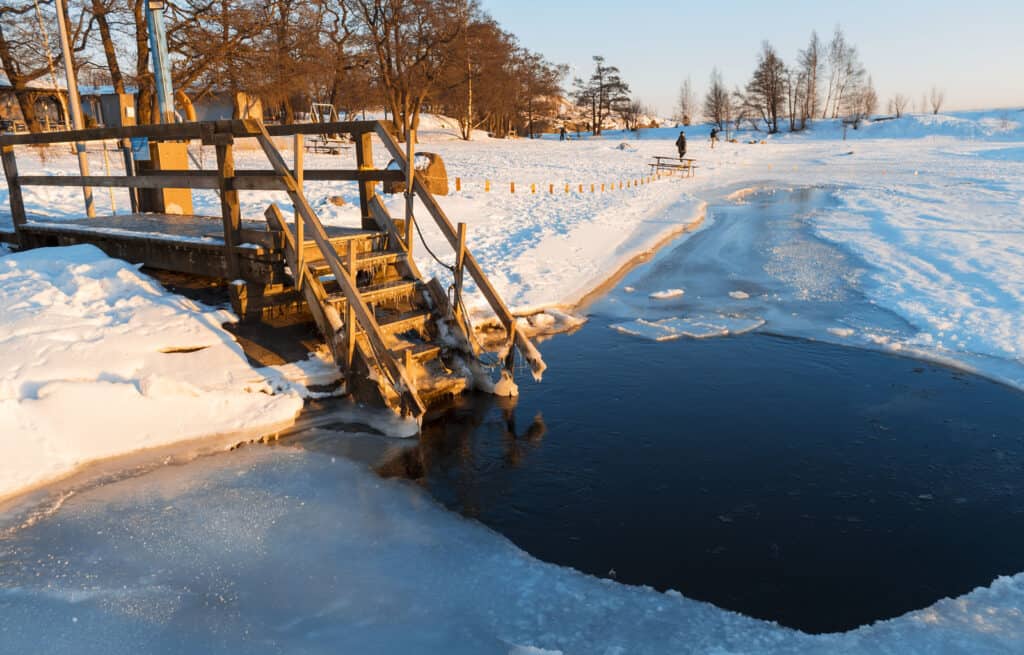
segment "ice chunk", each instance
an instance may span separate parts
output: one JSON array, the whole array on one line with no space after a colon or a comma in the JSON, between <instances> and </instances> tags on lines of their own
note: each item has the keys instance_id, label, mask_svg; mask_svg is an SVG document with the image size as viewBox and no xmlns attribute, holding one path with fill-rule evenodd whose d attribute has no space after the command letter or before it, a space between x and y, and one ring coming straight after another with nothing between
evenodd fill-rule
<instances>
[{"instance_id":1,"label":"ice chunk","mask_svg":"<svg viewBox=\"0 0 1024 655\"><path fill-rule=\"evenodd\" d=\"M611 325L611 328L623 333L656 341L665 341L683 337L702 338L743 334L751 331L765 324L765 319L758 317L715 315L695 315L688 317L675 317L654 321L642 319Z\"/></svg>"},{"instance_id":2,"label":"ice chunk","mask_svg":"<svg viewBox=\"0 0 1024 655\"><path fill-rule=\"evenodd\" d=\"M660 300L669 299L682 296L686 292L682 289L677 288L668 289L654 292L649 295L650 298Z\"/></svg>"},{"instance_id":3,"label":"ice chunk","mask_svg":"<svg viewBox=\"0 0 1024 655\"><path fill-rule=\"evenodd\" d=\"M751 298L749 294L741 290L736 290L729 292L729 296L734 299L743 300Z\"/></svg>"}]
</instances>

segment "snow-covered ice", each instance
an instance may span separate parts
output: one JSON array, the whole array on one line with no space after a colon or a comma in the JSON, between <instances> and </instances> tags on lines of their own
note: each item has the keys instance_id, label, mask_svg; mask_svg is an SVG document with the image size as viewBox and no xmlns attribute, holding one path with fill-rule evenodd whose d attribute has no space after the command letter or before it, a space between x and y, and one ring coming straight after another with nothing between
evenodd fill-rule
<instances>
[{"instance_id":1,"label":"snow-covered ice","mask_svg":"<svg viewBox=\"0 0 1024 655\"><path fill-rule=\"evenodd\" d=\"M68 473L86 462L145 448L212 435L258 436L289 424L303 405L299 394L286 388L275 392L265 377L252 370L240 348L220 326L233 318L225 311L206 309L164 290L159 284L122 261L110 259L93 246L33 250L0 258L0 450L0 498Z\"/></svg>"},{"instance_id":2,"label":"snow-covered ice","mask_svg":"<svg viewBox=\"0 0 1024 655\"><path fill-rule=\"evenodd\" d=\"M839 634L812 636L652 588L627 586L536 560L484 526L443 509L416 486L382 479L343 457L279 447L243 449L195 461L183 470L167 467L66 498L58 513L41 519L0 539L0 641L8 652L69 652L91 654L196 652L211 653L428 653L505 654L519 652L604 653L740 653L751 655L818 653L833 655L1019 653L1024 641L1024 576L999 578L990 586L891 620Z\"/></svg>"}]
</instances>

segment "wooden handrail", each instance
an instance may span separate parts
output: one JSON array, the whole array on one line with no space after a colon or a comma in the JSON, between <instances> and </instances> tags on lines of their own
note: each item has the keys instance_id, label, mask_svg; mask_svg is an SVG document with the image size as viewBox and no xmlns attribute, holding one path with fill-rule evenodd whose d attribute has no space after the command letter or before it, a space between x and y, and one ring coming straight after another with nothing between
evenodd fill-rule
<instances>
[{"instance_id":1,"label":"wooden handrail","mask_svg":"<svg viewBox=\"0 0 1024 655\"><path fill-rule=\"evenodd\" d=\"M539 378L547 367L540 354L529 340L516 329L515 318L495 289L472 253L466 251L464 261L465 269L468 271L508 334L510 345L515 344L529 364L535 378ZM414 190L436 223L454 251L458 253L459 241L457 232L432 194L428 191L420 178L414 180ZM402 169L406 165L404 153L381 123L377 122L377 135Z\"/></svg>"},{"instance_id":2,"label":"wooden handrail","mask_svg":"<svg viewBox=\"0 0 1024 655\"><path fill-rule=\"evenodd\" d=\"M357 135L384 129L380 121L350 121L326 123L304 123L288 125L263 126L255 119L227 120L113 127L103 127L40 133L29 133L0 135L0 145L34 145L96 141L109 139L146 138L153 140L184 140L201 139L213 132L229 132L236 137L255 137L260 134L259 124L268 136L285 136L297 134L321 134L346 133Z\"/></svg>"}]
</instances>

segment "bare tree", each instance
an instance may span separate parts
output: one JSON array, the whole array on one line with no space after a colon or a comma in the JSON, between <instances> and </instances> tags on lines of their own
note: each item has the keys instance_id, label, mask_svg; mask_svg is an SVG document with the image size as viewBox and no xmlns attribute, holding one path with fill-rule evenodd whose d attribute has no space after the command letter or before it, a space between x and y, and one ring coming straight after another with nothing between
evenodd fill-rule
<instances>
[{"instance_id":1,"label":"bare tree","mask_svg":"<svg viewBox=\"0 0 1024 655\"><path fill-rule=\"evenodd\" d=\"M712 70L708 91L705 97L703 111L705 118L716 124L720 129L724 129L731 116L731 101L730 94L723 81L721 74L717 67Z\"/></svg>"},{"instance_id":2,"label":"bare tree","mask_svg":"<svg viewBox=\"0 0 1024 655\"><path fill-rule=\"evenodd\" d=\"M879 100L878 95L874 87L872 77L868 76L867 80L858 93L859 99L859 109L857 112L857 118L869 119L871 115L876 114L879 106Z\"/></svg>"},{"instance_id":3,"label":"bare tree","mask_svg":"<svg viewBox=\"0 0 1024 655\"><path fill-rule=\"evenodd\" d=\"M938 114L944 103L944 91L933 85L928 96L928 102L933 114Z\"/></svg>"},{"instance_id":4,"label":"bare tree","mask_svg":"<svg viewBox=\"0 0 1024 655\"><path fill-rule=\"evenodd\" d=\"M897 93L889 100L889 111L895 114L896 118L901 118L906 108L909 104L909 97L905 95Z\"/></svg>"},{"instance_id":5,"label":"bare tree","mask_svg":"<svg viewBox=\"0 0 1024 655\"><path fill-rule=\"evenodd\" d=\"M850 96L858 97L865 77L865 71L855 47L848 42L841 28L837 26L828 48L829 79L826 100L821 118L838 118L841 112L848 112L857 105L855 98L852 102Z\"/></svg>"},{"instance_id":6,"label":"bare tree","mask_svg":"<svg viewBox=\"0 0 1024 655\"><path fill-rule=\"evenodd\" d=\"M466 0L348 0L350 9L358 21L358 26L372 53L377 76L387 106L391 111L395 131L404 141L406 122L414 130L418 125L420 112L425 101L441 78L454 50L453 43L460 39L464 25L460 18L465 11Z\"/></svg>"},{"instance_id":7,"label":"bare tree","mask_svg":"<svg viewBox=\"0 0 1024 655\"><path fill-rule=\"evenodd\" d=\"M764 121L770 134L778 132L778 116L785 110L786 92L785 65L771 44L766 41L762 43L762 48L754 74L747 86L747 97L749 101L756 109Z\"/></svg>"},{"instance_id":8,"label":"bare tree","mask_svg":"<svg viewBox=\"0 0 1024 655\"><path fill-rule=\"evenodd\" d=\"M799 77L803 79L803 93L800 99L800 115L801 129L806 128L807 122L817 115L820 104L820 96L819 92L820 80L824 66L823 47L816 31L812 31L809 43L806 49L799 51L798 58Z\"/></svg>"},{"instance_id":9,"label":"bare tree","mask_svg":"<svg viewBox=\"0 0 1024 655\"><path fill-rule=\"evenodd\" d=\"M697 120L698 107L695 93L692 86L691 80L688 76L682 83L680 87L676 108L677 114L675 118L684 125L688 126Z\"/></svg>"}]
</instances>

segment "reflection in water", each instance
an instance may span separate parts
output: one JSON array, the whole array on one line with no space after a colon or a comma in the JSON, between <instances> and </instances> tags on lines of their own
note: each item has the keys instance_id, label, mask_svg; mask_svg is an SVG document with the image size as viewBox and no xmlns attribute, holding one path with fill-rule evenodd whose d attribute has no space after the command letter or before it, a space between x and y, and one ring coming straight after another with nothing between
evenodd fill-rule
<instances>
[{"instance_id":1,"label":"reflection in water","mask_svg":"<svg viewBox=\"0 0 1024 655\"><path fill-rule=\"evenodd\" d=\"M492 438L496 433L501 446L501 461L506 469L519 467L534 449L540 445L548 430L539 411L522 431L517 426L517 397L499 397L489 394L467 394L424 425L419 441L406 448L393 450L386 459L375 467L376 472L383 477L399 477L422 482L429 471L439 468L457 470L462 483L458 485L459 511L468 516L478 516L479 503L475 494L479 456L478 449L482 440Z\"/></svg>"}]
</instances>

